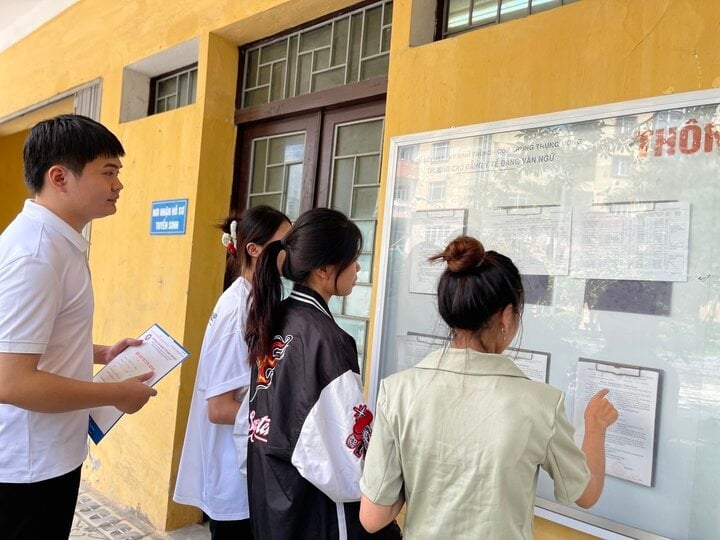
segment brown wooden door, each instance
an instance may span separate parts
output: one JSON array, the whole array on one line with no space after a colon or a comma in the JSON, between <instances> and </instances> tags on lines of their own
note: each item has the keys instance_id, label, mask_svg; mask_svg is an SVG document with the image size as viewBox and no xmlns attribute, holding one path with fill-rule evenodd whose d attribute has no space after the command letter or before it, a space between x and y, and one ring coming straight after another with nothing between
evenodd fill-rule
<instances>
[{"instance_id":1,"label":"brown wooden door","mask_svg":"<svg viewBox=\"0 0 720 540\"><path fill-rule=\"evenodd\" d=\"M363 233L363 249L359 259L361 270L353 293L346 298L334 297L329 305L339 325L354 337L357 343L361 370L364 363L372 292L374 252L384 123L384 100L316 112L282 120L267 121L239 127L240 135L236 160L236 172L232 207L238 211L259 204L267 204L284 211L293 221L304 211L314 207L330 207L342 211L356 223Z\"/></svg>"}]
</instances>

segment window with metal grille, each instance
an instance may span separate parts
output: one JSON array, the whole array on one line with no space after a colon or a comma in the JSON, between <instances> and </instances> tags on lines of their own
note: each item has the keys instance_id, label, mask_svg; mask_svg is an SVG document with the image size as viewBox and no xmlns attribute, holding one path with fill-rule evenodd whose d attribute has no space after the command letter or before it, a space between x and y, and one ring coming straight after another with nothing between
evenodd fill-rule
<instances>
[{"instance_id":1,"label":"window with metal grille","mask_svg":"<svg viewBox=\"0 0 720 540\"><path fill-rule=\"evenodd\" d=\"M194 103L196 98L197 72L197 63L170 72L151 79L150 86L151 86L150 107L149 115L168 111Z\"/></svg>"},{"instance_id":2,"label":"window with metal grille","mask_svg":"<svg viewBox=\"0 0 720 540\"><path fill-rule=\"evenodd\" d=\"M388 66L392 12L392 1L384 0L336 17L244 50L242 108L251 107L362 81L387 74Z\"/></svg>"},{"instance_id":3,"label":"window with metal grille","mask_svg":"<svg viewBox=\"0 0 720 540\"><path fill-rule=\"evenodd\" d=\"M444 38L475 28L492 24L496 24L538 13L575 2L578 0L440 0L441 26L438 35Z\"/></svg>"}]
</instances>

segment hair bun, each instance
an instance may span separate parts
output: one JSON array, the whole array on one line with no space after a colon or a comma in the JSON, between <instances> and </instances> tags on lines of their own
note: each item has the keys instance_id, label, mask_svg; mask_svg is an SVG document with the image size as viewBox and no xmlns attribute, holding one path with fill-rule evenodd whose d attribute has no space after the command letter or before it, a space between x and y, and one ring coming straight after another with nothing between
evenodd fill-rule
<instances>
[{"instance_id":1,"label":"hair bun","mask_svg":"<svg viewBox=\"0 0 720 540\"><path fill-rule=\"evenodd\" d=\"M465 236L459 236L450 242L438 258L442 258L447 264L449 271L455 273L465 272L479 266L484 261L486 252L482 243L473 237Z\"/></svg>"}]
</instances>

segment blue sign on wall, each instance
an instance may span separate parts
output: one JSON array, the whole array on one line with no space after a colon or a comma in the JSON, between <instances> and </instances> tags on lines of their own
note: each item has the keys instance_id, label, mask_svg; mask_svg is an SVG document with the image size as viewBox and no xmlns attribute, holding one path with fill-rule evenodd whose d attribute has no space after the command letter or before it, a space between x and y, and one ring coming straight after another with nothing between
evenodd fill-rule
<instances>
[{"instance_id":1,"label":"blue sign on wall","mask_svg":"<svg viewBox=\"0 0 720 540\"><path fill-rule=\"evenodd\" d=\"M153 201L152 203L150 235L178 235L185 234L188 199L179 199L175 200Z\"/></svg>"}]
</instances>

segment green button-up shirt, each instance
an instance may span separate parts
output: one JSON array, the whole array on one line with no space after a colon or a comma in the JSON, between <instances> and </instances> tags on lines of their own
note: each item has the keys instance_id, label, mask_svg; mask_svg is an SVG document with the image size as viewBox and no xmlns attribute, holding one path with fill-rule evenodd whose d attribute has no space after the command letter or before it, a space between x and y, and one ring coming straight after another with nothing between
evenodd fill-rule
<instances>
[{"instance_id":1,"label":"green button-up shirt","mask_svg":"<svg viewBox=\"0 0 720 540\"><path fill-rule=\"evenodd\" d=\"M555 496L562 503L572 503L581 496L590 478L584 455L573 443L573 428L565 414L563 393L549 385L529 380L508 357L465 349L435 351L411 369L392 375L381 382L372 437L360 486L364 495L377 504L392 505L404 488L407 505L404 532L405 539L528 539L533 537L533 507L539 466L545 469L554 480Z\"/></svg>"}]
</instances>

